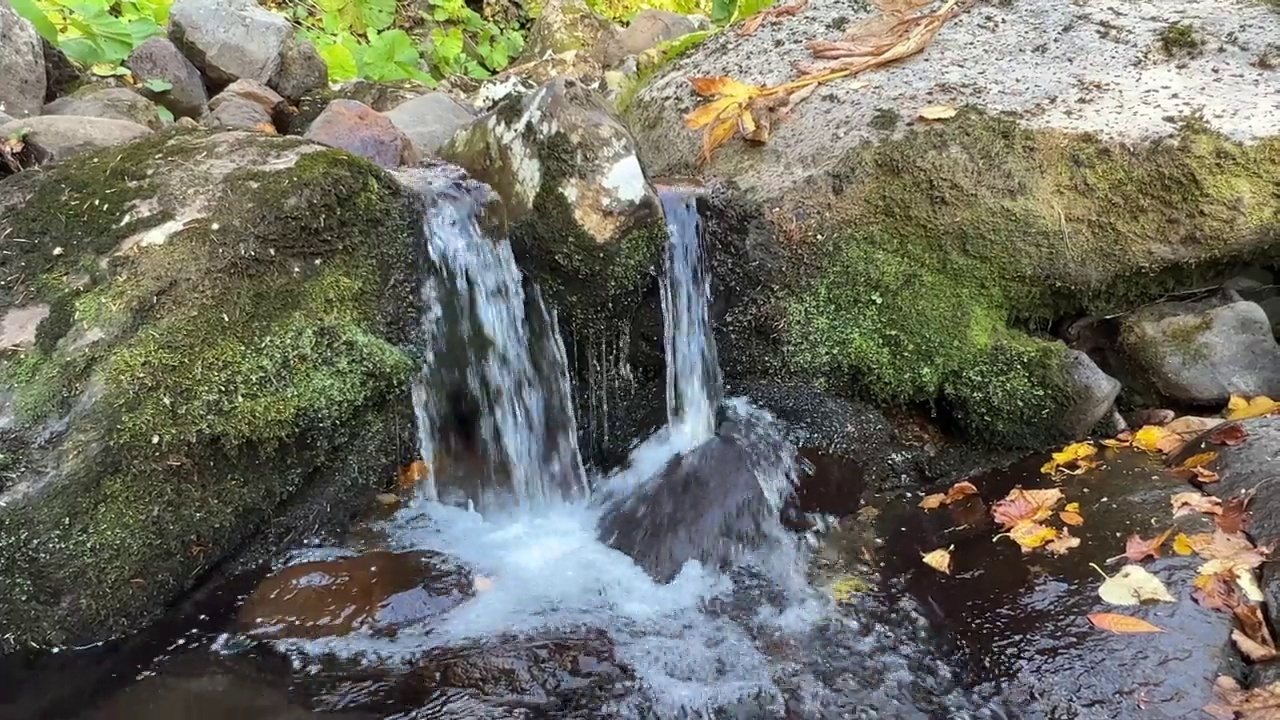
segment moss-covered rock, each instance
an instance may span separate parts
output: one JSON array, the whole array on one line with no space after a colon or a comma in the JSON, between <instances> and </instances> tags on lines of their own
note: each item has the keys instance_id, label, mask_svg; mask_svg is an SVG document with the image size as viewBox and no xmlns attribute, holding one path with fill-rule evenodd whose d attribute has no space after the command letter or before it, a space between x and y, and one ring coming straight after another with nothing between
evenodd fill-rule
<instances>
[{"instance_id":1,"label":"moss-covered rock","mask_svg":"<svg viewBox=\"0 0 1280 720\"><path fill-rule=\"evenodd\" d=\"M778 30L787 38L715 36L648 81L625 112L648 170L657 176L702 175L734 179L735 219L710 218L712 239L721 245L750 244L734 267L743 276L721 328L727 347L746 334L755 342L736 351L740 374L817 376L833 387L888 403L937 402L977 439L1036 445L1058 439L1060 414L1072 401L1059 390L1069 375L1064 346L1046 332L1056 321L1082 314L1123 312L1170 292L1213 284L1247 262L1273 263L1280 249L1280 119L1254 108L1252 84L1221 81L1210 64L1161 65L1180 82L1157 81L1136 68L1168 61L1158 49L1163 24L1135 13L1108 19L1125 33L1109 40L1050 2L979 5L950 21L921 55L869 75L870 88L832 81L796 107L764 146L730 140L706 167L696 167L701 137L683 127L682 117L700 102L687 81L690 76L729 75L766 86L788 80L793 63L813 62L804 41L827 37L849 8L842 2L814 0L805 13ZM1240 18L1222 11L1223 27L1253 37L1280 29L1280 19L1257 8ZM1239 67L1244 78L1259 74L1248 51L1217 49L1214 61ZM938 103L965 105L956 117L939 123L915 119L921 107ZM1130 91L1142 95L1141 113L1126 98ZM755 262L768 243L773 257ZM1212 110L1193 118L1197 105Z\"/></svg>"},{"instance_id":2,"label":"moss-covered rock","mask_svg":"<svg viewBox=\"0 0 1280 720\"><path fill-rule=\"evenodd\" d=\"M0 235L23 240L0 260L8 281L0 290L5 309L43 303L50 307L32 346L0 357L4 461L0 492L0 623L7 633L0 643L51 643L97 639L133 628L191 586L208 569L260 531L276 539L344 516L412 444L407 387L417 326L413 205L389 176L361 159L290 139L238 133L167 135L14 176L0 184ZM308 493L324 501L307 507Z\"/></svg>"}]
</instances>

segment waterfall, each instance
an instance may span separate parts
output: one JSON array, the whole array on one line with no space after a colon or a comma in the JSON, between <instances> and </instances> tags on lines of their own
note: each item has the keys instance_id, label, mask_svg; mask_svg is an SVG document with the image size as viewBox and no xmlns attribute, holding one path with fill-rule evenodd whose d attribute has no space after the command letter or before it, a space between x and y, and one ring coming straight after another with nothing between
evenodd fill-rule
<instances>
[{"instance_id":1,"label":"waterfall","mask_svg":"<svg viewBox=\"0 0 1280 720\"><path fill-rule=\"evenodd\" d=\"M664 327L665 356L667 360L666 397L669 425L683 429L692 443L702 442L714 435L721 390L721 378L710 317L711 275L701 243L701 227L695 195L679 188L664 188L660 193L669 236L661 287Z\"/></svg>"},{"instance_id":2,"label":"waterfall","mask_svg":"<svg viewBox=\"0 0 1280 720\"><path fill-rule=\"evenodd\" d=\"M425 251L422 293L428 356L413 389L419 420L420 444L429 474L422 492L433 500L439 492L438 463L457 464L461 455L484 467L484 477L464 480L466 497L482 511L544 506L586 495L587 485L577 441L567 362L554 312L548 309L535 285L526 286L507 239L490 237L481 227L481 214L492 196L486 187L447 170L431 169L406 173L425 201L423 236Z\"/></svg>"}]
</instances>

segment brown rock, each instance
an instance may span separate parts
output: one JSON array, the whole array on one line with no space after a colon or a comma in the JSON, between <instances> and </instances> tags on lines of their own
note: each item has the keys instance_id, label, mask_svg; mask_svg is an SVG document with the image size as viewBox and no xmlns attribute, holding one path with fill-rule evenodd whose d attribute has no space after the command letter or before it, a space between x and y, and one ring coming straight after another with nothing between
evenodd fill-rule
<instances>
[{"instance_id":1,"label":"brown rock","mask_svg":"<svg viewBox=\"0 0 1280 720\"><path fill-rule=\"evenodd\" d=\"M473 584L470 572L436 553L426 551L400 553L376 551L357 556L329 561L307 562L287 567L264 580L242 607L238 622L242 631L263 638L296 638L309 639L346 635L361 629L393 634L401 624L420 622L441 614L458 605L473 594Z\"/></svg>"},{"instance_id":2,"label":"brown rock","mask_svg":"<svg viewBox=\"0 0 1280 720\"><path fill-rule=\"evenodd\" d=\"M291 113L287 101L278 93L259 81L248 79L241 79L231 84L209 102L209 109L215 112L226 103L240 101L253 103L263 108L271 122L281 128L286 127Z\"/></svg>"},{"instance_id":3,"label":"brown rock","mask_svg":"<svg viewBox=\"0 0 1280 720\"><path fill-rule=\"evenodd\" d=\"M331 102L311 125L304 137L321 144L347 151L387 168L414 164L418 159L410 141L388 118L363 104L352 100L337 99Z\"/></svg>"}]
</instances>

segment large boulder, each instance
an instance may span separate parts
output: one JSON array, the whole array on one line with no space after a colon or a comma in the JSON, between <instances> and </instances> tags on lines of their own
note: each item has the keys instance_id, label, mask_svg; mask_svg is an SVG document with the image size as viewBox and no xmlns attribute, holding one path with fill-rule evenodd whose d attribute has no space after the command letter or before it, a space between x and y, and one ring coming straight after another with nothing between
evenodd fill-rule
<instances>
[{"instance_id":1,"label":"large boulder","mask_svg":"<svg viewBox=\"0 0 1280 720\"><path fill-rule=\"evenodd\" d=\"M167 37L156 37L148 40L134 49L125 62L126 66L144 86L143 92L156 102L167 108L177 117L199 118L205 111L208 97L203 80L198 70ZM158 92L145 89L145 83L151 81L161 81L170 85L168 89Z\"/></svg>"},{"instance_id":2,"label":"large boulder","mask_svg":"<svg viewBox=\"0 0 1280 720\"><path fill-rule=\"evenodd\" d=\"M7 2L0 6L0 111L15 117L38 115L45 100L46 78L44 58L41 40L34 27L14 11Z\"/></svg>"},{"instance_id":3,"label":"large boulder","mask_svg":"<svg viewBox=\"0 0 1280 720\"><path fill-rule=\"evenodd\" d=\"M660 203L641 166L629 131L608 112L598 94L573 79L560 78L527 94L512 93L464 129L440 150L440 155L493 187L504 201L509 236L520 264L538 280L543 291L568 321L582 331L609 318L627 317L636 309L638 292L646 285L665 239Z\"/></svg>"},{"instance_id":4,"label":"large boulder","mask_svg":"<svg viewBox=\"0 0 1280 720\"><path fill-rule=\"evenodd\" d=\"M606 18L596 14L584 0L550 0L542 6L537 19L527 34L521 60L526 62L569 51L576 51L602 68L620 57L618 44L619 28Z\"/></svg>"},{"instance_id":5,"label":"large boulder","mask_svg":"<svg viewBox=\"0 0 1280 720\"><path fill-rule=\"evenodd\" d=\"M38 163L55 162L88 151L111 147L136 141L153 133L149 128L127 120L93 117L54 115L48 115L16 120L0 125L0 137L8 137L22 133L24 143Z\"/></svg>"},{"instance_id":6,"label":"large boulder","mask_svg":"<svg viewBox=\"0 0 1280 720\"><path fill-rule=\"evenodd\" d=\"M419 154L423 156L433 156L460 129L474 119L472 112L449 95L442 92L432 92L405 101L383 114L412 141Z\"/></svg>"},{"instance_id":7,"label":"large boulder","mask_svg":"<svg viewBox=\"0 0 1280 720\"><path fill-rule=\"evenodd\" d=\"M403 461L396 439L413 435L407 388L418 321L415 261L416 204L392 179L368 162L300 140L245 133L170 132L0 180L0 236L25 240L1 257L4 330L23 341L0 357L0 436L3 470L0 476L0 646L91 641L136 628L252 537L266 550L290 535L344 520Z\"/></svg>"},{"instance_id":8,"label":"large boulder","mask_svg":"<svg viewBox=\"0 0 1280 720\"><path fill-rule=\"evenodd\" d=\"M260 6L253 0L175 0L170 12L170 38L205 75L212 85L223 86L242 78L268 83L279 68L288 42L295 32L287 19Z\"/></svg>"},{"instance_id":9,"label":"large boulder","mask_svg":"<svg viewBox=\"0 0 1280 720\"><path fill-rule=\"evenodd\" d=\"M1280 213L1273 192L1280 169L1280 114L1257 100L1257 87L1274 85L1274 74L1255 66L1256 50L1280 34L1280 15L1257 3L1229 7L1206 0L1177 0L1157 14L1138 5L1079 7L1042 0L976 4L948 20L921 53L875 70L825 83L790 109L764 101L760 126L775 118L767 144L730 139L699 167L702 134L683 124L690 110L710 100L696 96L689 77L727 76L762 87L794 80L798 64L817 64L806 44L866 28L863 15L838 0L814 0L798 14L744 36L730 32L711 37L654 74L627 105L625 116L652 176L729 178L735 186L732 218L709 217L709 235L766 262L744 265L721 331L759 340L734 356L745 374L822 377L830 386L888 403L931 402L976 437L1004 444L1040 444L1055 438L1076 398L1061 391L1071 369L1063 345L1043 339L1052 322L1084 314L1109 315L1130 310L1170 291L1211 286L1251 259L1276 258ZM1201 56L1168 58L1160 43L1172 17L1196 18L1192 31L1203 42ZM950 119L929 122L916 116L934 104L960 108Z\"/></svg>"},{"instance_id":10,"label":"large boulder","mask_svg":"<svg viewBox=\"0 0 1280 720\"><path fill-rule=\"evenodd\" d=\"M127 88L102 88L83 92L60 98L46 105L44 109L44 115L57 115L112 119L126 121L156 130L162 127L161 119L157 113L156 105L141 95Z\"/></svg>"}]
</instances>

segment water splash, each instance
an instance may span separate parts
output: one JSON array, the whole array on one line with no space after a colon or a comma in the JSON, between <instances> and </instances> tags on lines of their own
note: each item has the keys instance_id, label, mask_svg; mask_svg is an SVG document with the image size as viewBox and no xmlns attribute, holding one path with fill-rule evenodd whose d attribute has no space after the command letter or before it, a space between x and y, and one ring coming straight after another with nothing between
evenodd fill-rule
<instances>
[{"instance_id":1,"label":"water splash","mask_svg":"<svg viewBox=\"0 0 1280 720\"><path fill-rule=\"evenodd\" d=\"M419 418L420 445L431 475L423 492L432 500L439 494L435 457L446 441L470 456L483 458L486 478L466 488L467 497L482 511L554 505L588 493L578 446L566 359L554 312L548 309L536 287L526 292L523 278L507 240L490 238L480 226L480 213L491 197L487 188L443 170L419 170L411 178L427 203L423 230L427 261L423 283L424 327L430 355L412 389Z\"/></svg>"},{"instance_id":2,"label":"water splash","mask_svg":"<svg viewBox=\"0 0 1280 720\"><path fill-rule=\"evenodd\" d=\"M679 428L695 444L713 436L716 428L716 415L721 393L721 378L710 316L711 279L701 241L701 226L695 195L680 188L664 188L660 193L668 230L669 240L661 283L667 375L666 391L669 425Z\"/></svg>"}]
</instances>

